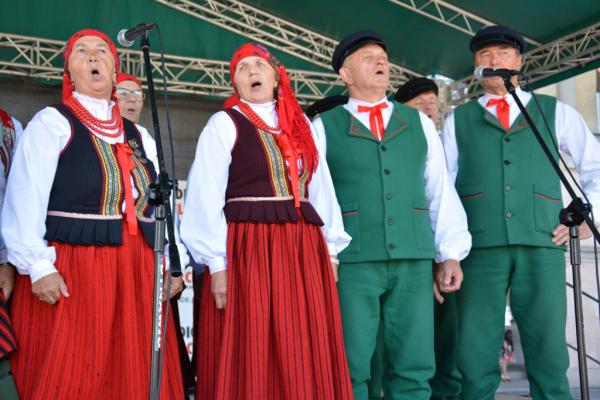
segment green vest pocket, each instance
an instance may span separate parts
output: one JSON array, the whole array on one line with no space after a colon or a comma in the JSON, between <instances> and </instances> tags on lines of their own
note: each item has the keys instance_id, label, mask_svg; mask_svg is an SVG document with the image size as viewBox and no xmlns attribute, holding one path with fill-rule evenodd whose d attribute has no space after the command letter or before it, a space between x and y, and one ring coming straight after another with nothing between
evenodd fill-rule
<instances>
[{"instance_id":1,"label":"green vest pocket","mask_svg":"<svg viewBox=\"0 0 600 400\"><path fill-rule=\"evenodd\" d=\"M429 206L424 201L414 200L413 215L415 238L416 245L418 249L425 249L430 250L435 249L435 244L434 237L430 222L430 217Z\"/></svg>"},{"instance_id":2,"label":"green vest pocket","mask_svg":"<svg viewBox=\"0 0 600 400\"><path fill-rule=\"evenodd\" d=\"M352 238L351 242L347 248L343 250L342 254L349 254L356 253L360 252L360 235L359 214L359 210L358 203L354 202L348 202L340 205L343 219L344 229Z\"/></svg>"},{"instance_id":3,"label":"green vest pocket","mask_svg":"<svg viewBox=\"0 0 600 400\"><path fill-rule=\"evenodd\" d=\"M472 233L484 232L486 229L486 200L485 196L484 185L480 184L480 185L467 186L463 187L457 187L457 191L467 215L469 232Z\"/></svg>"},{"instance_id":4,"label":"green vest pocket","mask_svg":"<svg viewBox=\"0 0 600 400\"><path fill-rule=\"evenodd\" d=\"M533 193L534 199L535 227L537 231L548 233L552 232L559 222L559 214L562 207L562 202L560 192L545 185L534 184L534 189Z\"/></svg>"}]
</instances>

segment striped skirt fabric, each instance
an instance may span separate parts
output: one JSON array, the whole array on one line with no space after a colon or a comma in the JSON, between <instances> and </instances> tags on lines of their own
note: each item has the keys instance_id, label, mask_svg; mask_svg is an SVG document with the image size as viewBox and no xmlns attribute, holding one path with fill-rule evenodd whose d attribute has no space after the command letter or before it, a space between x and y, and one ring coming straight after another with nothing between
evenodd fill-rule
<instances>
[{"instance_id":1,"label":"striped skirt fabric","mask_svg":"<svg viewBox=\"0 0 600 400\"><path fill-rule=\"evenodd\" d=\"M17 348L16 342L12 325L9 314L8 306L3 292L0 288L0 359L5 357Z\"/></svg>"},{"instance_id":2,"label":"striped skirt fabric","mask_svg":"<svg viewBox=\"0 0 600 400\"><path fill-rule=\"evenodd\" d=\"M56 305L50 305L39 300L32 294L29 276L18 276L12 302L13 324L19 347L10 358L17 389L22 400L127 399L148 399L149 389L152 322L153 282L153 252L143 239L141 232L132 237L124 230L123 245L98 247L53 243L57 254L56 267L64 279L70 293L70 298L62 298ZM165 359L160 399L184 399L173 319L169 319Z\"/></svg>"},{"instance_id":3,"label":"striped skirt fabric","mask_svg":"<svg viewBox=\"0 0 600 400\"><path fill-rule=\"evenodd\" d=\"M318 226L301 221L296 223L270 224L243 222L230 222L228 232L227 307L223 310L218 310L210 290L211 280L207 272L203 284L198 335L196 400L231 399L313 400L353 399L352 390L345 353L337 293L325 242Z\"/></svg>"}]
</instances>

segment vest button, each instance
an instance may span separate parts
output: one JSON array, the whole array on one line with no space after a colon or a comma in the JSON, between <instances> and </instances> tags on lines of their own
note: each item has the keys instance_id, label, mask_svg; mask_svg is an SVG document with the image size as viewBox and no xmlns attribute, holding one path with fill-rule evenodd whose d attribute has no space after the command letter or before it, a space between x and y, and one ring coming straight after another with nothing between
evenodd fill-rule
<instances>
[{"instance_id":1,"label":"vest button","mask_svg":"<svg viewBox=\"0 0 600 400\"><path fill-rule=\"evenodd\" d=\"M390 242L387 246L389 250L394 250L396 248L395 244L391 243Z\"/></svg>"},{"instance_id":2,"label":"vest button","mask_svg":"<svg viewBox=\"0 0 600 400\"><path fill-rule=\"evenodd\" d=\"M512 189L513 188L509 185L507 185L504 187L505 191L511 191Z\"/></svg>"},{"instance_id":3,"label":"vest button","mask_svg":"<svg viewBox=\"0 0 600 400\"><path fill-rule=\"evenodd\" d=\"M382 151L386 151L387 149L388 148L384 145L381 145L380 148Z\"/></svg>"},{"instance_id":4,"label":"vest button","mask_svg":"<svg viewBox=\"0 0 600 400\"><path fill-rule=\"evenodd\" d=\"M390 174L390 170L386 168L386 169L383 170L383 172L385 175L389 175Z\"/></svg>"},{"instance_id":5,"label":"vest button","mask_svg":"<svg viewBox=\"0 0 600 400\"><path fill-rule=\"evenodd\" d=\"M507 143L511 141L511 140L507 135L504 140L506 143L507 141Z\"/></svg>"},{"instance_id":6,"label":"vest button","mask_svg":"<svg viewBox=\"0 0 600 400\"><path fill-rule=\"evenodd\" d=\"M388 218L387 220L387 224L389 225L393 225L394 221L393 218Z\"/></svg>"},{"instance_id":7,"label":"vest button","mask_svg":"<svg viewBox=\"0 0 600 400\"><path fill-rule=\"evenodd\" d=\"M391 200L393 196L392 197L392 193L386 193L385 195L385 199L390 200Z\"/></svg>"},{"instance_id":8,"label":"vest button","mask_svg":"<svg viewBox=\"0 0 600 400\"><path fill-rule=\"evenodd\" d=\"M510 212L506 212L505 216L507 217L505 218L512 218L513 214Z\"/></svg>"},{"instance_id":9,"label":"vest button","mask_svg":"<svg viewBox=\"0 0 600 400\"><path fill-rule=\"evenodd\" d=\"M504 160L504 164L507 165L511 164L512 163L508 160Z\"/></svg>"}]
</instances>

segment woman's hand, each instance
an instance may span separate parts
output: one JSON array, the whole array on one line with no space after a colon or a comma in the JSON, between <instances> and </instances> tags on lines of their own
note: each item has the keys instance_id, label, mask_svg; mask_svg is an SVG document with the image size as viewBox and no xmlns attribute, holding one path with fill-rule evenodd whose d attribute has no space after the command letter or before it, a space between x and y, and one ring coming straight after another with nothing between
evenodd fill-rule
<instances>
[{"instance_id":1,"label":"woman's hand","mask_svg":"<svg viewBox=\"0 0 600 400\"><path fill-rule=\"evenodd\" d=\"M211 292L215 299L217 309L224 309L226 305L227 301L227 270L216 272L210 275L211 281Z\"/></svg>"},{"instance_id":2,"label":"woman's hand","mask_svg":"<svg viewBox=\"0 0 600 400\"><path fill-rule=\"evenodd\" d=\"M67 298L70 297L67 286L61 275L57 271L41 278L32 284L32 292L38 299L52 305L59 301L62 295Z\"/></svg>"},{"instance_id":3,"label":"woman's hand","mask_svg":"<svg viewBox=\"0 0 600 400\"><path fill-rule=\"evenodd\" d=\"M166 284L167 282L166 279L164 285L163 290L163 301L167 301L169 299L173 299L176 296L184 289L183 278L182 276L176 277L170 276L170 286L169 295L168 299L165 295L166 291Z\"/></svg>"},{"instance_id":4,"label":"woman's hand","mask_svg":"<svg viewBox=\"0 0 600 400\"><path fill-rule=\"evenodd\" d=\"M10 264L6 263L4 264L0 264L0 288L4 292L4 296L7 301L10 297L14 288L15 283L16 271L14 267Z\"/></svg>"}]
</instances>

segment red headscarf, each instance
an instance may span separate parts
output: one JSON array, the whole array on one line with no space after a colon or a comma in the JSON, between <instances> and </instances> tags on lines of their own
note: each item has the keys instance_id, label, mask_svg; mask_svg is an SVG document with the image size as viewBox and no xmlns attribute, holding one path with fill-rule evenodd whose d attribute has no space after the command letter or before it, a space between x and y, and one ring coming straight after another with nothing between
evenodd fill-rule
<instances>
[{"instance_id":1,"label":"red headscarf","mask_svg":"<svg viewBox=\"0 0 600 400\"><path fill-rule=\"evenodd\" d=\"M265 47L257 44L246 43L237 49L230 62L230 78L235 93L223 104L226 109L238 104L241 100L235 86L234 77L237 65L242 59L252 56L263 58L272 66L276 73L278 82L276 106L279 124L283 134L288 136L297 156L302 158L304 165L311 173L316 169L318 162L318 153L311 132L310 127L298 102L295 95L285 68Z\"/></svg>"},{"instance_id":2,"label":"red headscarf","mask_svg":"<svg viewBox=\"0 0 600 400\"><path fill-rule=\"evenodd\" d=\"M141 81L136 77L132 75L125 73L119 73L117 74L116 83L118 84L124 81L131 81L135 82L138 86L142 87Z\"/></svg>"},{"instance_id":3,"label":"red headscarf","mask_svg":"<svg viewBox=\"0 0 600 400\"><path fill-rule=\"evenodd\" d=\"M115 67L117 74L119 71L119 61L116 48L114 44L108 36L101 32L93 29L84 29L77 32L70 37L66 45L64 53L64 62L63 85L63 92L62 97L63 101L70 97L74 89L74 88L68 69L68 62L73 46L77 40L84 36L96 36L104 40L108 45L115 60Z\"/></svg>"}]
</instances>

